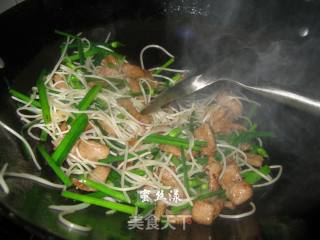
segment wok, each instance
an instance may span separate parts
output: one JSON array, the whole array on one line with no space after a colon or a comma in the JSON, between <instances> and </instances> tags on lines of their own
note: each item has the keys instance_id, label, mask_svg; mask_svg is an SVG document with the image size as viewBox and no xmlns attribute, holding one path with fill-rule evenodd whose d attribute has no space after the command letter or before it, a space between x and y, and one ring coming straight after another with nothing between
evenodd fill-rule
<instances>
[{"instance_id":1,"label":"wok","mask_svg":"<svg viewBox=\"0 0 320 240\"><path fill-rule=\"evenodd\" d=\"M320 57L319 14L320 4L315 1L237 1L230 0L200 1L179 0L169 1L71 1L29 0L0 15L1 29L0 57L5 61L5 68L1 70L1 120L17 130L22 126L15 114L15 105L8 95L5 82L22 91L29 92L42 68L51 69L59 55L58 45L62 39L53 33L55 29L76 33L80 31L91 40L103 41L109 31L113 38L127 45L120 51L128 56L130 61L138 63L138 54L144 45L154 43L162 45L175 55L177 59L176 66L186 68L212 68L217 76L235 78L245 83L260 85L284 86L307 96L320 99L319 61ZM87 224L94 226L93 232L85 234L68 230L57 221L57 213L46 208L51 204L62 204L67 202L59 196L59 192L28 181L11 178L7 180L11 191L9 195L0 192L2 220L11 222L16 229L25 228L39 238L92 239L308 239L316 230L318 222L320 191L318 187L320 183L319 138L319 117L272 102L244 91L239 91L262 104L254 119L261 129L274 132L277 137L265 141L265 146L269 151L269 162L283 165L284 173L280 180L271 187L256 192L254 199L258 209L255 215L239 220L225 220L219 219L210 227L193 224L185 229L158 231L139 231L127 230L127 216L119 214L106 216L103 210L95 207L73 214L70 219L77 219L78 223ZM0 128L0 165L9 162L9 171L34 173L55 181L49 171L37 172L30 161L24 157L20 142ZM146 63L150 66L164 62L165 58L161 53L149 51ZM193 101L202 95L190 96L189 101Z\"/></svg>"}]
</instances>

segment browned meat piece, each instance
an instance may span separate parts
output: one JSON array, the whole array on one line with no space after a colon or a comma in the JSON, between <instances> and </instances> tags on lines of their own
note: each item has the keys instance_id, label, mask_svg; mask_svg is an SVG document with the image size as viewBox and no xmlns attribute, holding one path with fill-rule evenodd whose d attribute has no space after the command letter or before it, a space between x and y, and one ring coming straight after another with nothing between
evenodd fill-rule
<instances>
[{"instance_id":1,"label":"browned meat piece","mask_svg":"<svg viewBox=\"0 0 320 240\"><path fill-rule=\"evenodd\" d=\"M227 189L226 194L226 195L231 202L232 203L236 205L239 205L245 202L251 198L253 193L253 191L251 185L248 184L242 181L243 182L236 183L231 187Z\"/></svg>"},{"instance_id":2,"label":"browned meat piece","mask_svg":"<svg viewBox=\"0 0 320 240\"><path fill-rule=\"evenodd\" d=\"M79 142L78 147L80 153L82 157L87 159L91 161L97 161L101 159L103 159L107 157L109 153L109 148L105 145L104 145L92 140L85 141L87 142L81 141Z\"/></svg>"},{"instance_id":3,"label":"browned meat piece","mask_svg":"<svg viewBox=\"0 0 320 240\"><path fill-rule=\"evenodd\" d=\"M52 77L53 83L58 83L55 86L55 88L60 89L68 89L68 85L67 84L62 76L58 74L54 74L53 79Z\"/></svg>"},{"instance_id":4,"label":"browned meat piece","mask_svg":"<svg viewBox=\"0 0 320 240\"><path fill-rule=\"evenodd\" d=\"M217 104L227 110L227 112L226 117L231 120L233 120L237 118L242 114L243 108L243 107L240 101L236 99L226 91L224 91L219 94L218 94L216 98Z\"/></svg>"},{"instance_id":5,"label":"browned meat piece","mask_svg":"<svg viewBox=\"0 0 320 240\"><path fill-rule=\"evenodd\" d=\"M150 124L152 121L152 117L149 115L143 115L139 112L137 110L133 105L132 103L129 99L123 98L122 99L118 99L118 103L124 108L135 118L139 121L146 124Z\"/></svg>"},{"instance_id":6,"label":"browned meat piece","mask_svg":"<svg viewBox=\"0 0 320 240\"><path fill-rule=\"evenodd\" d=\"M177 189L180 198L184 198L185 196L185 195L179 184L176 180L170 173L168 170L164 169L162 171L161 181L165 186L169 186L173 189ZM159 176L160 174L161 170L160 172L159 170Z\"/></svg>"},{"instance_id":7,"label":"browned meat piece","mask_svg":"<svg viewBox=\"0 0 320 240\"><path fill-rule=\"evenodd\" d=\"M179 185L175 179L174 179L169 171L165 169L161 169L161 172L159 168L159 172L158 175L160 175L160 171L161 173L162 171L161 179L162 183L167 186L170 186L175 187L179 186Z\"/></svg>"},{"instance_id":8,"label":"browned meat piece","mask_svg":"<svg viewBox=\"0 0 320 240\"><path fill-rule=\"evenodd\" d=\"M157 86L157 84L154 80L151 73L148 71L143 69L138 66L132 64L126 63L124 63L122 67L122 71L128 78L128 83L130 88L132 92L136 93L140 93L141 91L139 84L139 79L143 79L142 78L148 81L148 82L153 88Z\"/></svg>"},{"instance_id":9,"label":"browned meat piece","mask_svg":"<svg viewBox=\"0 0 320 240\"><path fill-rule=\"evenodd\" d=\"M111 136L116 136L114 129L113 129L107 121L98 120L98 122L102 129Z\"/></svg>"},{"instance_id":10,"label":"browned meat piece","mask_svg":"<svg viewBox=\"0 0 320 240\"><path fill-rule=\"evenodd\" d=\"M247 162L251 165L257 167L261 167L264 159L263 158L262 156L254 154L247 153L246 155L247 157Z\"/></svg>"},{"instance_id":11,"label":"browned meat piece","mask_svg":"<svg viewBox=\"0 0 320 240\"><path fill-rule=\"evenodd\" d=\"M181 156L181 150L177 147L165 144L159 144L159 149L167 153L172 154L175 156L180 158ZM185 152L185 154L186 160L190 160L190 155ZM193 156L194 155L197 153L193 152Z\"/></svg>"},{"instance_id":12,"label":"browned meat piece","mask_svg":"<svg viewBox=\"0 0 320 240\"><path fill-rule=\"evenodd\" d=\"M208 146L207 147L203 147L201 151L202 154L210 156L213 156L216 150L216 145L214 135L213 135L211 130L209 124L205 123L195 130L194 135L196 139L202 140L207 142L208 144Z\"/></svg>"},{"instance_id":13,"label":"browned meat piece","mask_svg":"<svg viewBox=\"0 0 320 240\"><path fill-rule=\"evenodd\" d=\"M147 80L149 84L153 87L156 87L157 85L153 78L151 73L149 71L142 69L138 66L132 64L126 63L119 63L119 62L116 57L112 56L113 55L108 55L107 57L102 60L100 70L99 68L98 74L105 77L117 77L122 76L124 75L127 79L130 88L132 92L136 93L140 93L141 91L139 84L139 79L143 78Z\"/></svg>"},{"instance_id":14,"label":"browned meat piece","mask_svg":"<svg viewBox=\"0 0 320 240\"><path fill-rule=\"evenodd\" d=\"M227 110L221 107L217 107L215 106L214 108L210 110L208 114L210 115L209 122L211 127L215 133L228 133L235 130L239 130L241 131L246 130L246 128L240 124L232 122L234 120L233 119L229 117L228 112Z\"/></svg>"},{"instance_id":15,"label":"browned meat piece","mask_svg":"<svg viewBox=\"0 0 320 240\"><path fill-rule=\"evenodd\" d=\"M132 64L126 63L124 63L122 67L122 70L123 72L128 78L135 79L143 78L148 79L152 79L152 76L150 72L141 68L138 66Z\"/></svg>"},{"instance_id":16,"label":"browned meat piece","mask_svg":"<svg viewBox=\"0 0 320 240\"><path fill-rule=\"evenodd\" d=\"M140 87L139 82L138 80L129 78L127 81L130 89L131 89L132 93L139 93L141 92L141 88Z\"/></svg>"},{"instance_id":17,"label":"browned meat piece","mask_svg":"<svg viewBox=\"0 0 320 240\"><path fill-rule=\"evenodd\" d=\"M242 178L240 174L240 170L236 163L233 161L228 161L225 171L220 181L220 184L223 189L225 189L229 188L234 185L234 184L242 181Z\"/></svg>"},{"instance_id":18,"label":"browned meat piece","mask_svg":"<svg viewBox=\"0 0 320 240\"><path fill-rule=\"evenodd\" d=\"M209 171L210 173L210 174L214 175L218 177L220 175L222 168L221 164L217 161L212 158L210 158L208 159L208 163L205 167L205 169Z\"/></svg>"},{"instance_id":19,"label":"browned meat piece","mask_svg":"<svg viewBox=\"0 0 320 240\"><path fill-rule=\"evenodd\" d=\"M207 174L209 175L209 191L214 192L218 190L220 185L219 184L218 177L215 177L212 175Z\"/></svg>"},{"instance_id":20,"label":"browned meat piece","mask_svg":"<svg viewBox=\"0 0 320 240\"><path fill-rule=\"evenodd\" d=\"M101 62L101 66L98 72L98 75L105 77L116 77L121 75L121 66L116 58L117 57L115 57L111 55L107 55Z\"/></svg>"},{"instance_id":21,"label":"browned meat piece","mask_svg":"<svg viewBox=\"0 0 320 240\"><path fill-rule=\"evenodd\" d=\"M214 160L210 160L210 161L206 167L205 165L205 171L206 169L209 179L209 190L213 192L219 189L219 183L218 179L221 172L222 168L219 162L218 162Z\"/></svg>"},{"instance_id":22,"label":"browned meat piece","mask_svg":"<svg viewBox=\"0 0 320 240\"><path fill-rule=\"evenodd\" d=\"M192 222L192 215L183 215L185 214L179 215L173 215L169 214L171 215L166 214L167 219L169 223L174 224L191 224Z\"/></svg>"},{"instance_id":23,"label":"browned meat piece","mask_svg":"<svg viewBox=\"0 0 320 240\"><path fill-rule=\"evenodd\" d=\"M160 221L161 218L165 213L167 207L165 203L162 201L157 201L156 204L155 208L154 215L158 222L159 221Z\"/></svg>"},{"instance_id":24,"label":"browned meat piece","mask_svg":"<svg viewBox=\"0 0 320 240\"><path fill-rule=\"evenodd\" d=\"M111 55L107 55L101 62L101 65L106 66L104 65L108 65L112 66L111 65L116 68L118 68L120 66L119 62L115 56Z\"/></svg>"},{"instance_id":25,"label":"browned meat piece","mask_svg":"<svg viewBox=\"0 0 320 240\"><path fill-rule=\"evenodd\" d=\"M128 145L130 146L134 146L137 142L138 141L136 137L134 137L128 141Z\"/></svg>"},{"instance_id":26,"label":"browned meat piece","mask_svg":"<svg viewBox=\"0 0 320 240\"><path fill-rule=\"evenodd\" d=\"M209 120L210 125L215 133L228 133L235 130L245 130L245 127L240 124L233 122L242 114L243 108L241 102L231 96L226 92L221 92L216 98L217 103L210 109L208 113L210 117Z\"/></svg>"},{"instance_id":27,"label":"browned meat piece","mask_svg":"<svg viewBox=\"0 0 320 240\"><path fill-rule=\"evenodd\" d=\"M230 131L229 127L230 121L225 119L225 111L224 109L215 107L216 108L211 109L208 114L210 115L209 122L209 123L211 127L215 133L222 133Z\"/></svg>"},{"instance_id":28,"label":"browned meat piece","mask_svg":"<svg viewBox=\"0 0 320 240\"><path fill-rule=\"evenodd\" d=\"M62 132L63 130L63 132L68 130L68 125L66 121L62 121L64 122L59 123L59 127Z\"/></svg>"},{"instance_id":29,"label":"browned meat piece","mask_svg":"<svg viewBox=\"0 0 320 240\"><path fill-rule=\"evenodd\" d=\"M243 203L252 197L252 189L251 185L248 184L243 181L241 176L240 174L240 170L236 163L233 161L228 160L227 166L223 176L220 182L221 187L226 191L226 195L227 197L233 205L239 205Z\"/></svg>"},{"instance_id":30,"label":"browned meat piece","mask_svg":"<svg viewBox=\"0 0 320 240\"><path fill-rule=\"evenodd\" d=\"M169 145L164 144L160 144L159 147L160 150L165 152L168 153L172 154L177 157L180 157L181 155L181 150L177 147Z\"/></svg>"},{"instance_id":31,"label":"browned meat piece","mask_svg":"<svg viewBox=\"0 0 320 240\"><path fill-rule=\"evenodd\" d=\"M232 201L227 201L224 203L224 207L231 209L235 209L236 205L231 202Z\"/></svg>"},{"instance_id":32,"label":"browned meat piece","mask_svg":"<svg viewBox=\"0 0 320 240\"><path fill-rule=\"evenodd\" d=\"M89 178L93 180L94 181L98 182L105 183L106 179L107 179L109 174L111 170L109 167L103 166L96 166L96 168L89 174Z\"/></svg>"},{"instance_id":33,"label":"browned meat piece","mask_svg":"<svg viewBox=\"0 0 320 240\"><path fill-rule=\"evenodd\" d=\"M213 220L217 217L223 208L224 204L222 200L220 199L215 199L211 201L207 200L199 201L195 201L194 205L192 209L192 220L200 224L208 225L212 224Z\"/></svg>"},{"instance_id":34,"label":"browned meat piece","mask_svg":"<svg viewBox=\"0 0 320 240\"><path fill-rule=\"evenodd\" d=\"M74 178L73 177L72 181L75 187L78 189L89 192L94 192L95 190L86 186L85 184L81 183L78 179Z\"/></svg>"}]
</instances>

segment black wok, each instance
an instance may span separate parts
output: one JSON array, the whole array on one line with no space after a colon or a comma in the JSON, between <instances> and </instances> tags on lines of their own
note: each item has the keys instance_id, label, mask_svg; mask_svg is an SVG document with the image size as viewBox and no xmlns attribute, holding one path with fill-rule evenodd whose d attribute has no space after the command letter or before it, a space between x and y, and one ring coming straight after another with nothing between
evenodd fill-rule
<instances>
[{"instance_id":1,"label":"black wok","mask_svg":"<svg viewBox=\"0 0 320 240\"><path fill-rule=\"evenodd\" d=\"M126 44L122 51L133 62L138 62L138 53L145 44L156 43L162 45L174 54L179 60L176 64L181 67L200 68L212 67L219 76L230 77L253 84L262 85L270 84L282 86L308 96L320 99L319 89L320 35L320 4L315 1L217 1L190 1L186 0L164 1L62 1L37 0L27 1L0 15L1 30L0 41L0 56L6 64L4 69L0 69L1 79L1 120L16 129L20 129L22 125L15 114L15 105L10 99L6 89L6 81L20 91L29 92L42 68L51 69L59 55L58 43L63 39L53 33L55 29L76 33L82 31L90 40L103 41L109 31L112 37ZM8 195L0 193L2 221L12 223L15 229L24 228L41 238L94 239L307 239L317 230L320 194L319 186L320 178L319 117L274 103L246 92L241 92L261 103L255 119L261 129L273 131L277 137L266 141L265 145L270 154L269 162L285 166L283 176L274 186L256 192L255 197L257 212L251 217L234 221L218 219L212 227L193 224L184 230L156 231L137 231L127 230L127 216L121 214L106 217L103 210L93 207L75 214L70 218L78 219L79 223L94 225L94 230L87 235L70 231L57 222L57 213L48 209L47 205L65 203L56 190L48 189L26 180L6 179L12 192ZM49 172L38 173L30 161L25 160L20 142L0 128L0 166L8 162L10 171L35 173L50 179L55 180ZM157 52L151 52L147 62L151 66L162 62L166 59Z\"/></svg>"}]
</instances>

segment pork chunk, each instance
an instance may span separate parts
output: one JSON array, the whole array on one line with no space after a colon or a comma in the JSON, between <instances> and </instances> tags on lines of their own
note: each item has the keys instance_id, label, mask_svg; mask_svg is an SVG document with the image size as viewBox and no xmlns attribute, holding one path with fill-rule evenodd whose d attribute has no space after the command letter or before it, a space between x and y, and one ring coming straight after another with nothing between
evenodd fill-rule
<instances>
[{"instance_id":1,"label":"pork chunk","mask_svg":"<svg viewBox=\"0 0 320 240\"><path fill-rule=\"evenodd\" d=\"M253 191L251 185L248 184L242 181L233 185L233 186L227 189L226 194L226 195L231 202L232 203L236 205L239 205L247 201L252 197Z\"/></svg>"},{"instance_id":2,"label":"pork chunk","mask_svg":"<svg viewBox=\"0 0 320 240\"><path fill-rule=\"evenodd\" d=\"M152 117L149 115L144 115L139 112L134 106L132 102L129 99L125 98L120 98L122 99L118 99L118 103L124 108L135 118L139 121L143 123L148 124L152 123Z\"/></svg>"},{"instance_id":3,"label":"pork chunk","mask_svg":"<svg viewBox=\"0 0 320 240\"><path fill-rule=\"evenodd\" d=\"M80 153L82 157L87 159L91 161L97 161L101 159L103 159L107 157L109 153L109 148L105 145L104 145L92 140L87 140L89 141L80 141L78 145L78 148Z\"/></svg>"},{"instance_id":4,"label":"pork chunk","mask_svg":"<svg viewBox=\"0 0 320 240\"><path fill-rule=\"evenodd\" d=\"M196 129L194 135L196 139L202 140L207 142L208 143L207 147L203 147L201 151L202 154L204 155L213 156L215 152L216 148L216 145L214 136L212 132L208 123L205 123L200 126L200 127Z\"/></svg>"},{"instance_id":5,"label":"pork chunk","mask_svg":"<svg viewBox=\"0 0 320 240\"><path fill-rule=\"evenodd\" d=\"M192 209L192 220L200 224L209 225L210 225L219 214L223 208L224 205L222 200L218 199L215 199L212 201L205 200L201 201L196 201Z\"/></svg>"},{"instance_id":6,"label":"pork chunk","mask_svg":"<svg viewBox=\"0 0 320 240\"><path fill-rule=\"evenodd\" d=\"M257 167L261 167L263 163L263 159L264 160L262 156L254 154L247 153L246 155L247 157L247 162L251 165Z\"/></svg>"},{"instance_id":7,"label":"pork chunk","mask_svg":"<svg viewBox=\"0 0 320 240\"><path fill-rule=\"evenodd\" d=\"M230 160L226 167L225 171L220 181L220 184L223 189L225 189L229 188L234 185L234 184L242 181L242 178L240 174L240 170L236 163Z\"/></svg>"}]
</instances>

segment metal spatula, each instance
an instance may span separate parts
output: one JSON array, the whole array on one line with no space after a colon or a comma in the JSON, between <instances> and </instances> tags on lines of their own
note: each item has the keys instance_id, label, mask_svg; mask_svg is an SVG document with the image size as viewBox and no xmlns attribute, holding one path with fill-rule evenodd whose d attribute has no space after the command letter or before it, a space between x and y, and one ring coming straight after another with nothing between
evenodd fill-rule
<instances>
[{"instance_id":1,"label":"metal spatula","mask_svg":"<svg viewBox=\"0 0 320 240\"><path fill-rule=\"evenodd\" d=\"M182 98L193 93L202 89L210 85L220 82L229 82L253 92L257 94L287 105L296 108L316 114L320 114L320 101L300 95L296 93L284 90L271 87L256 87L247 85L234 80L225 78L221 78L217 79L212 77L205 74L198 75L192 76L180 82L159 95L159 96L152 100L150 104L146 106L142 112L144 114L152 113L159 110L163 106L171 102Z\"/></svg>"}]
</instances>

